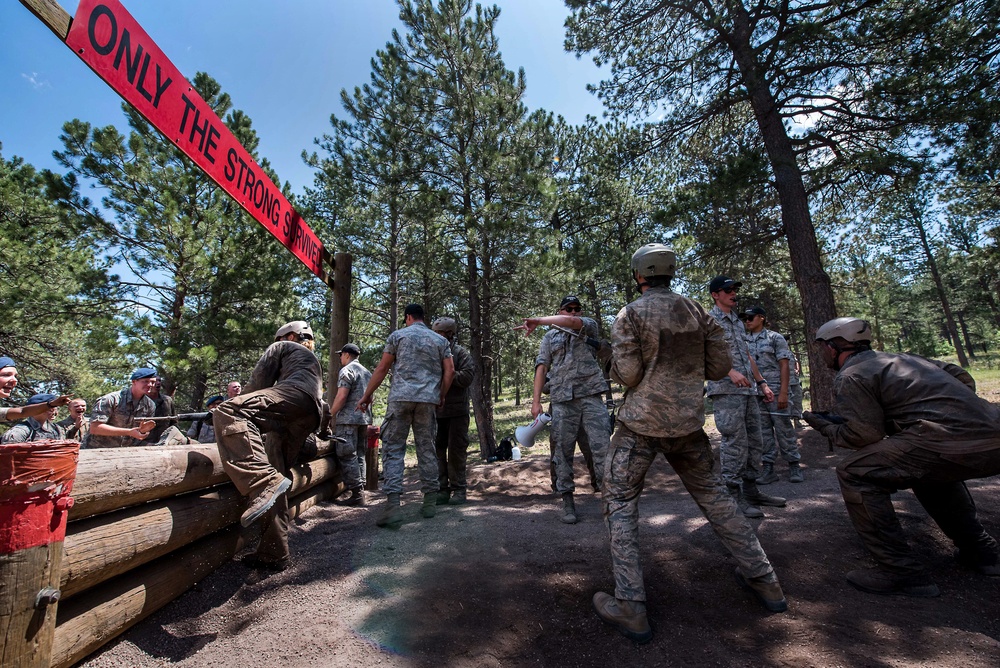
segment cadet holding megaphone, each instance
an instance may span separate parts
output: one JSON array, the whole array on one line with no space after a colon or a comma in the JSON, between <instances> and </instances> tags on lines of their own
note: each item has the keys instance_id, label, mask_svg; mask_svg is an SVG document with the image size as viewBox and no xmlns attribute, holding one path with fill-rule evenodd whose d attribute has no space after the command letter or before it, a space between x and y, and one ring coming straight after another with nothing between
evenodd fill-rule
<instances>
[{"instance_id":1,"label":"cadet holding megaphone","mask_svg":"<svg viewBox=\"0 0 1000 668\"><path fill-rule=\"evenodd\" d=\"M599 333L596 321L582 316L581 302L575 295L568 295L561 301L557 315L527 318L514 330L523 330L528 336L539 326L551 327L542 340L536 362L531 415L537 419L542 413L542 390L548 374L551 401L552 435L555 446L552 460L557 472L556 489L563 499L563 522L570 524L578 522L574 500L573 458L578 432L583 429L591 445L599 485L604 466L604 457L610 438L607 410L601 396L609 387L596 357L596 350L588 344L588 339L598 341Z\"/></svg>"}]
</instances>

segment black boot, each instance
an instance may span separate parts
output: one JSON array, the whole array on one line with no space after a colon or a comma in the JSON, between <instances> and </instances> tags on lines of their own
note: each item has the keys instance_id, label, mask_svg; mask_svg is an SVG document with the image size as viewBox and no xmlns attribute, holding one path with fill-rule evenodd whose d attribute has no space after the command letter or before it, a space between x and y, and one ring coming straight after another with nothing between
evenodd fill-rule
<instances>
[{"instance_id":1,"label":"black boot","mask_svg":"<svg viewBox=\"0 0 1000 668\"><path fill-rule=\"evenodd\" d=\"M774 465L770 462L763 462L763 470L761 475L757 480L758 485L766 485L779 481L779 476L774 471Z\"/></svg>"}]
</instances>

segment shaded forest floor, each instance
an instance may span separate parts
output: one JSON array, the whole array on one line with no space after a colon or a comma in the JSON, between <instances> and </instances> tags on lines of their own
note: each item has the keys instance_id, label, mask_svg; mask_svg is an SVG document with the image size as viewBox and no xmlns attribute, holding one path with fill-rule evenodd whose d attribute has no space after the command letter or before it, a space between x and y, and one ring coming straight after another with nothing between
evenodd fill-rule
<instances>
[{"instance_id":1,"label":"shaded forest floor","mask_svg":"<svg viewBox=\"0 0 1000 668\"><path fill-rule=\"evenodd\" d=\"M871 565L845 513L833 469L844 453L828 452L825 440L812 430L800 430L807 481L794 486L783 479L766 490L790 498L786 509L766 509L767 517L753 522L784 586L791 608L783 615L769 615L734 581L734 564L662 458L653 465L640 506L642 552L654 640L641 648L604 625L591 610L590 598L597 590L614 591L609 555L598 495L590 493L580 458L577 467L579 523L570 527L559 522L559 502L549 490L547 458L539 452L517 462L475 465L470 471L470 504L440 507L437 518L420 520L415 470L407 470L406 522L394 531L373 526L381 495L373 494L374 506L358 509L325 504L304 514L289 536L295 563L290 570L261 579L234 561L88 659L86 667L131 666L568 666L950 666L994 668L1000 664L1000 578L987 578L959 568L952 557L953 548L907 491L897 495L897 508L912 545L932 570L943 595L933 599L875 596L856 591L843 580L847 570ZM969 483L983 521L992 534L1000 537L1000 478Z\"/></svg>"}]
</instances>

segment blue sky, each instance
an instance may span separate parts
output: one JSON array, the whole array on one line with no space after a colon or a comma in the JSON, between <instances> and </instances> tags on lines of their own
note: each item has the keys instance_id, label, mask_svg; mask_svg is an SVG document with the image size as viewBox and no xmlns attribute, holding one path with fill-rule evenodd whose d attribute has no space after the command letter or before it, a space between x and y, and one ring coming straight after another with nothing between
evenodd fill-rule
<instances>
[{"instance_id":1,"label":"blue sky","mask_svg":"<svg viewBox=\"0 0 1000 668\"><path fill-rule=\"evenodd\" d=\"M330 113L343 116L339 92L368 81L371 57L391 39L391 30L399 26L397 4L392 0L287 0L283 1L123 0L123 4L187 78L202 70L216 78L238 107L249 115L260 138L259 151L297 194L312 183L312 171L301 162L301 150L313 151L313 139L328 131ZM20 3L8 0L0 4L0 137L3 157L20 156L38 167L61 170L52 157L63 123L75 117L99 126L113 124L125 130L120 98ZM501 13L497 28L503 59L509 69L525 68L527 83L526 105L532 110L542 108L563 116L569 123L582 123L588 114L601 116L601 103L584 88L602 75L588 57L579 59L563 50L564 22L568 12L561 0L498 0ZM72 15L76 12L77 0L64 0L60 3Z\"/></svg>"}]
</instances>

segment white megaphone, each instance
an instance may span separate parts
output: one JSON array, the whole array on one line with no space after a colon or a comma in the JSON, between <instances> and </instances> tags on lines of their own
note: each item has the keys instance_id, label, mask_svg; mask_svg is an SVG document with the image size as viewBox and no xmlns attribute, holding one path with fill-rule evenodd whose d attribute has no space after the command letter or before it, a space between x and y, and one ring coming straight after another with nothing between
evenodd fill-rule
<instances>
[{"instance_id":1,"label":"white megaphone","mask_svg":"<svg viewBox=\"0 0 1000 668\"><path fill-rule=\"evenodd\" d=\"M530 425L516 428L515 431L515 438L523 447L531 447L537 434L548 425L552 418L548 413L540 413L534 421Z\"/></svg>"}]
</instances>

